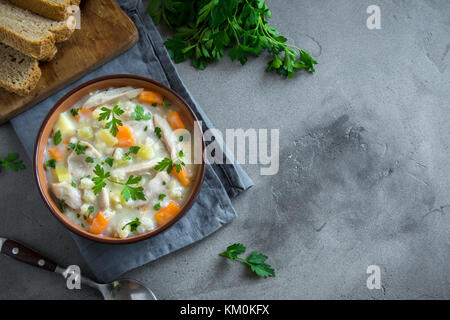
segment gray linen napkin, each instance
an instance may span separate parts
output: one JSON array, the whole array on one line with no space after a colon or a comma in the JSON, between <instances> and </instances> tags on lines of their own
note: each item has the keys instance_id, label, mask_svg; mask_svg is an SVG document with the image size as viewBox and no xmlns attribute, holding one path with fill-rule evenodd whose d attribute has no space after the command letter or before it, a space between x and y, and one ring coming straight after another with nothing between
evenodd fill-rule
<instances>
[{"instance_id":1,"label":"gray linen napkin","mask_svg":"<svg viewBox=\"0 0 450 320\"><path fill-rule=\"evenodd\" d=\"M87 263L99 281L108 282L128 271L195 242L211 234L237 216L230 200L252 186L253 182L238 164L230 165L220 165L214 164L207 166L204 184L196 201L187 214L168 230L152 238L135 244L123 245L108 245L96 243L74 235L73 237ZM32 157L34 142L40 125L49 109L66 93L76 86L91 79L110 74L126 73L147 76L168 85L182 96L194 110L199 118L203 121L203 130L213 128L212 124L203 111L189 93L176 71L165 49L160 35L149 16L145 14L145 9L141 1L137 0L118 1L122 8L135 23L139 32L140 39L137 45L117 58L91 73L20 115L11 121L15 131L23 144L29 156Z\"/></svg>"}]
</instances>

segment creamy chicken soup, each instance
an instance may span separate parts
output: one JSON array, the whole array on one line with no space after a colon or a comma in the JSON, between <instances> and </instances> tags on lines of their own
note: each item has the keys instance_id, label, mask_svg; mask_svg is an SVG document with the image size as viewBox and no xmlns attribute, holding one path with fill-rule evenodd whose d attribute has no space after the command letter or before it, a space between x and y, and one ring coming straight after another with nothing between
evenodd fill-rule
<instances>
[{"instance_id":1,"label":"creamy chicken soup","mask_svg":"<svg viewBox=\"0 0 450 320\"><path fill-rule=\"evenodd\" d=\"M193 146L191 142L191 136L181 112L159 93L131 87L122 87L92 93L67 111L61 114L54 127L46 148L44 164L51 193L59 204L62 212L74 223L93 234L122 238L145 233L167 223L176 216L189 196L198 165L193 164Z\"/></svg>"}]
</instances>

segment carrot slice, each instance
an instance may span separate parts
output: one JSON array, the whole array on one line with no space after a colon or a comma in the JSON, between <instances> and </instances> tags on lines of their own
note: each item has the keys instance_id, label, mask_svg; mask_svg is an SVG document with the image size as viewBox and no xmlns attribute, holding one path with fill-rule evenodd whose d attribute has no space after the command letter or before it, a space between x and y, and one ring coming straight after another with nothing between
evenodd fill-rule
<instances>
[{"instance_id":1,"label":"carrot slice","mask_svg":"<svg viewBox=\"0 0 450 320\"><path fill-rule=\"evenodd\" d=\"M163 102L163 96L160 94L156 92L152 91L142 91L139 95L138 100L141 102L152 104L154 103L159 104L161 105Z\"/></svg>"},{"instance_id":2,"label":"carrot slice","mask_svg":"<svg viewBox=\"0 0 450 320\"><path fill-rule=\"evenodd\" d=\"M91 114L94 110L94 108L90 109L87 109L82 107L78 110L83 114L86 115Z\"/></svg>"},{"instance_id":3,"label":"carrot slice","mask_svg":"<svg viewBox=\"0 0 450 320\"><path fill-rule=\"evenodd\" d=\"M48 152L52 158L53 158L57 161L60 161L64 159L64 153L60 148L56 147L55 148L49 149Z\"/></svg>"},{"instance_id":4,"label":"carrot slice","mask_svg":"<svg viewBox=\"0 0 450 320\"><path fill-rule=\"evenodd\" d=\"M181 209L175 202L171 201L167 206L163 208L155 214L155 220L157 221L158 225L163 225L167 223L171 220L179 213Z\"/></svg>"},{"instance_id":5,"label":"carrot slice","mask_svg":"<svg viewBox=\"0 0 450 320\"><path fill-rule=\"evenodd\" d=\"M182 118L178 111L171 111L167 116L167 120L173 130L182 129L186 129L186 127Z\"/></svg>"},{"instance_id":6,"label":"carrot slice","mask_svg":"<svg viewBox=\"0 0 450 320\"><path fill-rule=\"evenodd\" d=\"M66 139L62 141L64 145L65 143L67 146L70 141L70 139Z\"/></svg>"},{"instance_id":7,"label":"carrot slice","mask_svg":"<svg viewBox=\"0 0 450 320\"><path fill-rule=\"evenodd\" d=\"M118 131L116 135L116 137L118 140L116 146L123 147L129 147L134 145L135 141L134 137L130 128L125 126L118 126Z\"/></svg>"},{"instance_id":8,"label":"carrot slice","mask_svg":"<svg viewBox=\"0 0 450 320\"><path fill-rule=\"evenodd\" d=\"M105 228L108 224L109 220L103 216L103 212L101 211L100 211L95 218L94 218L89 230L89 232L93 233L94 234L101 234Z\"/></svg>"},{"instance_id":9,"label":"carrot slice","mask_svg":"<svg viewBox=\"0 0 450 320\"><path fill-rule=\"evenodd\" d=\"M177 177L177 178L181 183L182 185L186 187L189 186L191 181L187 175L186 171L183 167L178 173L175 168L175 166L172 170L172 174Z\"/></svg>"}]
</instances>

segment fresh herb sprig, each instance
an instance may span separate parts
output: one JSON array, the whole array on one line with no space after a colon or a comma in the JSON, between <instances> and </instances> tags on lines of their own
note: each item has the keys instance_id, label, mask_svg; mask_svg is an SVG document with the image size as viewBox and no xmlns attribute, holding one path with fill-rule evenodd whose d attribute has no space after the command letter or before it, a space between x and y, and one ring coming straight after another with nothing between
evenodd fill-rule
<instances>
[{"instance_id":1,"label":"fresh herb sprig","mask_svg":"<svg viewBox=\"0 0 450 320\"><path fill-rule=\"evenodd\" d=\"M122 231L123 230L128 226L130 226L130 231L132 232L136 231L139 226L141 225L141 223L139 219L140 218L136 218L136 219L126 224L122 227Z\"/></svg>"},{"instance_id":2,"label":"fresh herb sprig","mask_svg":"<svg viewBox=\"0 0 450 320\"><path fill-rule=\"evenodd\" d=\"M101 165L97 164L92 172L97 176L91 179L94 183L93 190L94 194L99 194L106 185L106 181L123 186L121 193L122 197L128 202L130 199L135 200L139 199L142 200L146 200L143 187L139 186L135 186L142 180L142 176L136 176L130 175L125 183L120 182L114 180L110 178L110 173L105 171Z\"/></svg>"},{"instance_id":3,"label":"fresh herb sprig","mask_svg":"<svg viewBox=\"0 0 450 320\"><path fill-rule=\"evenodd\" d=\"M268 63L267 71L274 71L281 75L291 78L297 70L304 69L315 73L314 65L318 63L307 52L296 46L287 44L287 39L281 35L277 29L267 23L272 14L264 0L187 0L183 1L175 0L152 0L147 8L147 12L151 15L156 24L163 20L169 28L175 30L174 36L166 41L165 45L175 63L191 59L194 67L204 69L213 61L220 61L226 49L231 48L228 54L232 60L237 59L243 66L247 61L250 55L258 56L266 50L273 55L273 59Z\"/></svg>"},{"instance_id":4,"label":"fresh herb sprig","mask_svg":"<svg viewBox=\"0 0 450 320\"><path fill-rule=\"evenodd\" d=\"M158 163L154 168L158 171L162 171L166 170L169 174L173 171L174 167L177 173L178 173L182 170L182 166L185 166L185 163L182 161L182 157L185 155L181 149L177 154L178 158L174 160L171 159L166 157L159 162Z\"/></svg>"},{"instance_id":5,"label":"fresh herb sprig","mask_svg":"<svg viewBox=\"0 0 450 320\"><path fill-rule=\"evenodd\" d=\"M77 155L85 154L86 149L87 151L88 146L84 145L81 145L80 142L78 142L75 144L70 142L69 144L68 142L68 147L76 152Z\"/></svg>"},{"instance_id":6,"label":"fresh herb sprig","mask_svg":"<svg viewBox=\"0 0 450 320\"><path fill-rule=\"evenodd\" d=\"M126 152L123 156L123 160L131 160L131 154L137 154L139 152L140 148L139 146L134 146L130 147L128 152Z\"/></svg>"},{"instance_id":7,"label":"fresh herb sprig","mask_svg":"<svg viewBox=\"0 0 450 320\"><path fill-rule=\"evenodd\" d=\"M226 250L218 255L231 259L233 261L239 261L249 266L251 270L259 276L264 278L269 277L275 277L275 270L269 265L264 262L269 258L261 253L257 251L253 251L247 259L240 258L238 255L242 254L246 251L246 247L243 244L238 243L228 246Z\"/></svg>"},{"instance_id":8,"label":"fresh herb sprig","mask_svg":"<svg viewBox=\"0 0 450 320\"><path fill-rule=\"evenodd\" d=\"M6 158L0 157L0 172L3 167L6 171L7 170L11 169L17 172L17 171L25 169L25 167L22 161L23 160L18 160L19 156L17 153L8 153L7 157Z\"/></svg>"},{"instance_id":9,"label":"fresh herb sprig","mask_svg":"<svg viewBox=\"0 0 450 320\"><path fill-rule=\"evenodd\" d=\"M106 124L105 127L106 129L110 129L110 133L115 137L119 131L118 126L122 126L123 125L122 121L119 117L124 113L124 110L119 107L119 102L117 102L112 109L110 109L106 107L102 107L101 110L102 111L99 116L98 121L109 120Z\"/></svg>"},{"instance_id":10,"label":"fresh herb sprig","mask_svg":"<svg viewBox=\"0 0 450 320\"><path fill-rule=\"evenodd\" d=\"M143 107L139 105L136 105L134 110L135 111L131 113L132 118L137 121L144 120L149 120L151 119L151 115L149 112L145 113L145 111Z\"/></svg>"}]
</instances>

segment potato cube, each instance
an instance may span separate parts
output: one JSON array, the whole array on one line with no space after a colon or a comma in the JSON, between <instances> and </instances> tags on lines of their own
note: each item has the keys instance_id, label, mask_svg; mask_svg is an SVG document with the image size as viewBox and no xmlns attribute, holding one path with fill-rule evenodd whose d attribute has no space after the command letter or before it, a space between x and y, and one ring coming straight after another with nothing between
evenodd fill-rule
<instances>
[{"instance_id":1,"label":"potato cube","mask_svg":"<svg viewBox=\"0 0 450 320\"><path fill-rule=\"evenodd\" d=\"M76 126L74 121L71 115L67 113L62 113L59 118L54 128L55 132L59 130L61 132L62 138L70 137L71 136L75 134Z\"/></svg>"},{"instance_id":2,"label":"potato cube","mask_svg":"<svg viewBox=\"0 0 450 320\"><path fill-rule=\"evenodd\" d=\"M101 129L97 134L98 138L104 142L105 142L106 145L111 147L117 144L118 140L107 130L105 129Z\"/></svg>"},{"instance_id":3,"label":"potato cube","mask_svg":"<svg viewBox=\"0 0 450 320\"><path fill-rule=\"evenodd\" d=\"M87 127L83 127L77 130L77 135L80 140L91 140L94 138L94 134L92 129L93 128L85 126Z\"/></svg>"},{"instance_id":4,"label":"potato cube","mask_svg":"<svg viewBox=\"0 0 450 320\"><path fill-rule=\"evenodd\" d=\"M152 147L148 145L140 145L140 148L137 154L139 156L144 159L151 159L152 155Z\"/></svg>"},{"instance_id":5,"label":"potato cube","mask_svg":"<svg viewBox=\"0 0 450 320\"><path fill-rule=\"evenodd\" d=\"M61 163L57 163L55 166L54 173L57 178L59 182L63 182L71 180L70 179L70 175L67 168L65 164Z\"/></svg>"}]
</instances>

